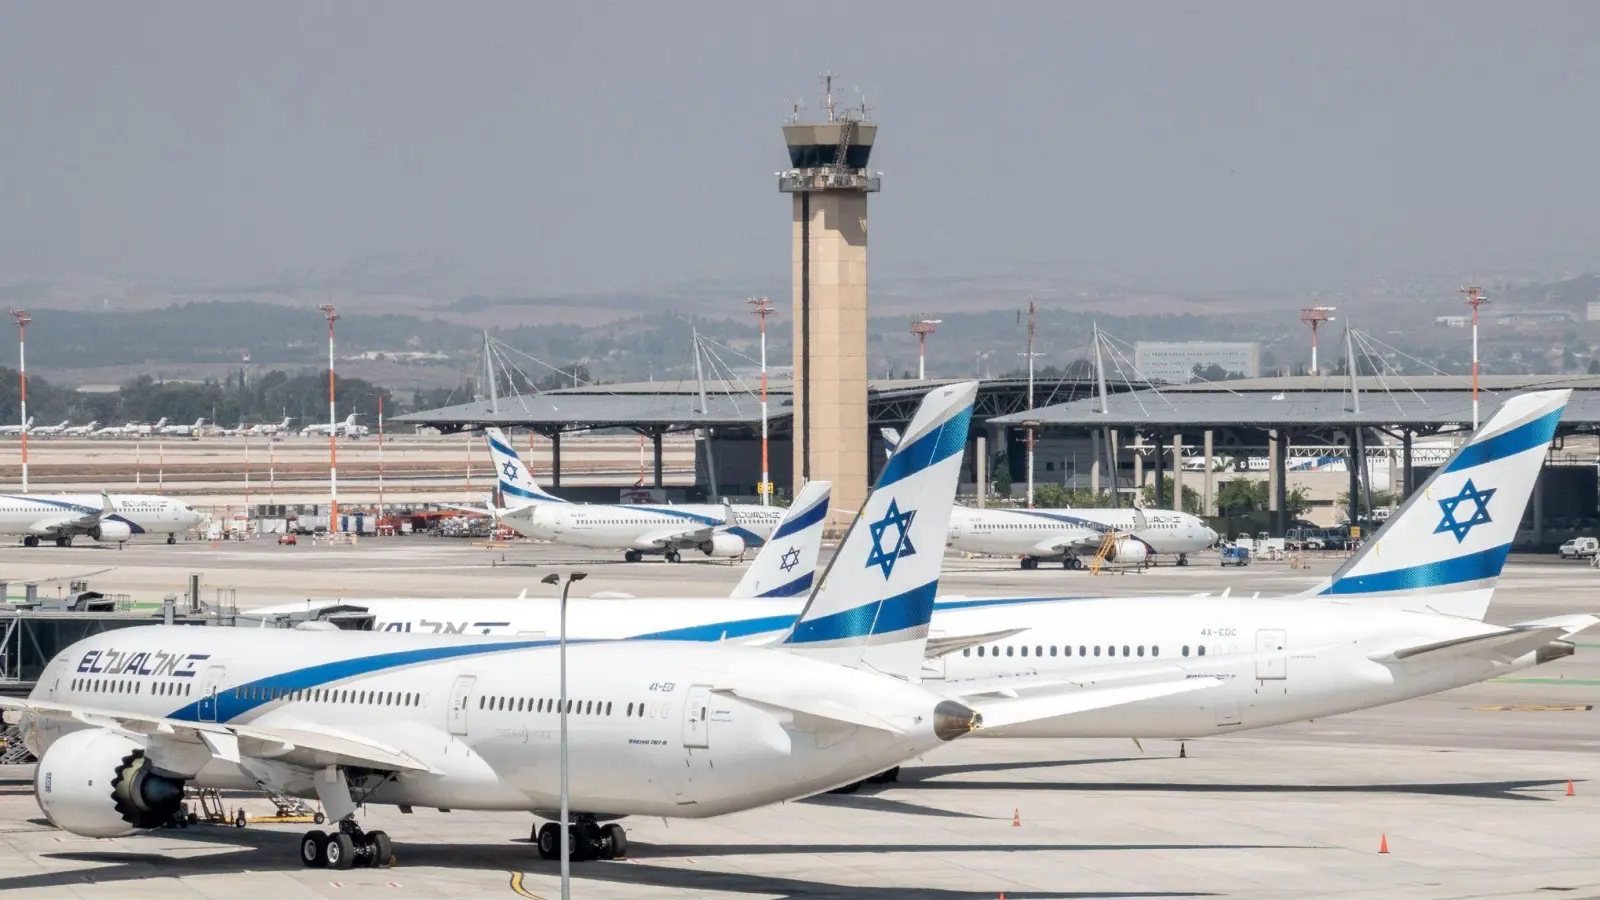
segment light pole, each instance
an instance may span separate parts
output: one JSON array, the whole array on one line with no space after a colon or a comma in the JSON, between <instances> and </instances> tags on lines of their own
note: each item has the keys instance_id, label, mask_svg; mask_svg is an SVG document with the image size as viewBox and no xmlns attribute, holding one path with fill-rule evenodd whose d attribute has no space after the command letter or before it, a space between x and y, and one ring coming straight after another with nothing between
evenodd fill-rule
<instances>
[{"instance_id":1,"label":"light pole","mask_svg":"<svg viewBox=\"0 0 1600 900\"><path fill-rule=\"evenodd\" d=\"M1478 334L1479 308L1490 302L1480 286L1469 286L1458 291L1467 297L1466 301L1472 308L1472 399L1473 431L1477 430L1480 423L1478 390L1479 386L1479 349Z\"/></svg>"},{"instance_id":2,"label":"light pole","mask_svg":"<svg viewBox=\"0 0 1600 900\"><path fill-rule=\"evenodd\" d=\"M26 405L26 393L27 385L25 361L25 326L32 321L25 310L14 309L10 312L16 319L19 329L19 355L21 432L20 437L21 442L22 488L23 494L29 491L27 442L28 438L28 419Z\"/></svg>"},{"instance_id":3,"label":"light pole","mask_svg":"<svg viewBox=\"0 0 1600 900\"><path fill-rule=\"evenodd\" d=\"M330 534L340 530L338 515L336 459L337 436L336 432L334 350L334 324L339 317L332 304L323 304L318 307L326 315L328 324L329 358L329 372L328 379L329 393L330 457L330 513L329 530Z\"/></svg>"},{"instance_id":4,"label":"light pole","mask_svg":"<svg viewBox=\"0 0 1600 900\"><path fill-rule=\"evenodd\" d=\"M772 489L770 478L768 450L768 402L767 389L768 379L766 329L766 320L776 309L767 297L759 297L746 300L754 313L759 317L760 327L761 402L762 476L760 491L762 506L770 506Z\"/></svg>"},{"instance_id":5,"label":"light pole","mask_svg":"<svg viewBox=\"0 0 1600 900\"><path fill-rule=\"evenodd\" d=\"M570 900L570 847L568 767L568 736L567 721L568 715L566 654L567 636L566 621L569 590L572 584L587 577L585 572L571 572L563 583L559 574L551 573L540 580L546 584L561 584L559 639L559 712L560 826L561 900Z\"/></svg>"},{"instance_id":6,"label":"light pole","mask_svg":"<svg viewBox=\"0 0 1600 900\"><path fill-rule=\"evenodd\" d=\"M930 320L914 320L910 326L910 333L917 336L919 344L919 360L918 381L925 381L925 344L927 336L935 332L937 325L941 323L942 319L934 319Z\"/></svg>"}]
</instances>

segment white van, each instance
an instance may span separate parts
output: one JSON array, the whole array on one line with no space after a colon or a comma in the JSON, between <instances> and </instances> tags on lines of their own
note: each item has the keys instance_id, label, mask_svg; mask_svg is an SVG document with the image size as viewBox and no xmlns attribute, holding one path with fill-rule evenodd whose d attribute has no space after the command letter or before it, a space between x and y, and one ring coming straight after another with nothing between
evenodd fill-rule
<instances>
[{"instance_id":1,"label":"white van","mask_svg":"<svg viewBox=\"0 0 1600 900\"><path fill-rule=\"evenodd\" d=\"M1558 551L1561 559L1580 559L1593 558L1600 554L1600 539L1593 537L1575 537L1562 544Z\"/></svg>"}]
</instances>

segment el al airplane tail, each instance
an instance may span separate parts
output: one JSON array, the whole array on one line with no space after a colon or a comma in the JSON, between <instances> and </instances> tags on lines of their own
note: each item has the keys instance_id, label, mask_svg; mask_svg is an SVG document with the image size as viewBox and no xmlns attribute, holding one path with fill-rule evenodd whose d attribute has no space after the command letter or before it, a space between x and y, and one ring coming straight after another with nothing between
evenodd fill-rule
<instances>
[{"instance_id":1,"label":"el al airplane tail","mask_svg":"<svg viewBox=\"0 0 1600 900\"><path fill-rule=\"evenodd\" d=\"M886 459L892 457L897 447L901 441L901 436L898 430L890 427L880 427L880 434L883 440L885 457Z\"/></svg>"},{"instance_id":2,"label":"el al airplane tail","mask_svg":"<svg viewBox=\"0 0 1600 900\"><path fill-rule=\"evenodd\" d=\"M908 679L919 675L944 555L948 527L977 390L976 381L936 387L925 398L894 455L889 460L782 646L787 650L842 665L873 670Z\"/></svg>"},{"instance_id":3,"label":"el al airplane tail","mask_svg":"<svg viewBox=\"0 0 1600 900\"><path fill-rule=\"evenodd\" d=\"M1322 599L1339 602L1378 602L1400 609L1482 619L1486 612L1571 390L1551 390L1512 397L1401 506L1386 524L1326 581L1308 593Z\"/></svg>"},{"instance_id":4,"label":"el al airplane tail","mask_svg":"<svg viewBox=\"0 0 1600 900\"><path fill-rule=\"evenodd\" d=\"M493 463L496 467L499 488L507 508L526 506L538 502L563 503L569 502L545 492L538 484L505 435L499 428L489 427L485 431Z\"/></svg>"},{"instance_id":5,"label":"el al airplane tail","mask_svg":"<svg viewBox=\"0 0 1600 900\"><path fill-rule=\"evenodd\" d=\"M831 483L826 481L810 481L802 488L772 535L761 548L751 565L729 597L738 598L794 597L809 592L813 585L831 493Z\"/></svg>"}]
</instances>

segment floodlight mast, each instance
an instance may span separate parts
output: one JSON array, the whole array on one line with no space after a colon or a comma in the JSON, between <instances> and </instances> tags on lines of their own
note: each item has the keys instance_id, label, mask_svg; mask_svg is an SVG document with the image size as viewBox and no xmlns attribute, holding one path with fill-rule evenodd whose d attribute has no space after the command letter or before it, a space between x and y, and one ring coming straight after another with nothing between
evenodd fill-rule
<instances>
[{"instance_id":1,"label":"floodlight mast","mask_svg":"<svg viewBox=\"0 0 1600 900\"><path fill-rule=\"evenodd\" d=\"M1311 328L1311 358L1310 375L1319 375L1317 348L1317 336L1319 327L1322 323L1336 320L1331 314L1337 307L1325 306L1317 306L1302 309L1301 320Z\"/></svg>"},{"instance_id":2,"label":"floodlight mast","mask_svg":"<svg viewBox=\"0 0 1600 900\"><path fill-rule=\"evenodd\" d=\"M924 319L911 321L910 332L918 338L919 348L919 360L918 381L926 381L925 366L925 353L926 339L928 335L935 333L937 325L941 323L943 319Z\"/></svg>"},{"instance_id":3,"label":"floodlight mast","mask_svg":"<svg viewBox=\"0 0 1600 900\"><path fill-rule=\"evenodd\" d=\"M1458 292L1467 296L1465 302L1472 307L1472 416L1473 430L1476 431L1480 423L1479 388L1479 342L1478 338L1479 308L1491 302L1480 286L1466 286Z\"/></svg>"},{"instance_id":4,"label":"floodlight mast","mask_svg":"<svg viewBox=\"0 0 1600 900\"><path fill-rule=\"evenodd\" d=\"M760 325L761 407L761 444L762 476L760 488L761 502L763 506L770 506L772 502L772 487L769 464L768 389L766 319L775 312L775 307L767 297L759 297L746 299L753 313L758 316ZM641 468L641 482L643 477Z\"/></svg>"},{"instance_id":5,"label":"floodlight mast","mask_svg":"<svg viewBox=\"0 0 1600 900\"><path fill-rule=\"evenodd\" d=\"M323 304L318 307L327 316L328 328L329 365L328 382L329 393L330 457L330 509L329 530L330 534L342 530L339 526L337 490L337 466L336 462L337 434L335 403L335 357L334 324L339 318L332 304Z\"/></svg>"}]
</instances>

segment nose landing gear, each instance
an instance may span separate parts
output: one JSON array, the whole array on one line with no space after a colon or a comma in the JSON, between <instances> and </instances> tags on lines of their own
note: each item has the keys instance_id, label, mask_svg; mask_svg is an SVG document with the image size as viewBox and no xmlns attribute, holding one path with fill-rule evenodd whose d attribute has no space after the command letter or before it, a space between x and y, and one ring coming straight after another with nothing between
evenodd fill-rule
<instances>
[{"instance_id":1,"label":"nose landing gear","mask_svg":"<svg viewBox=\"0 0 1600 900\"><path fill-rule=\"evenodd\" d=\"M353 868L378 868L390 866L392 861L392 842L384 831L364 832L353 819L343 819L338 824L338 831L330 835L320 830L312 830L305 833L300 842L301 863L306 867L345 870Z\"/></svg>"}]
</instances>

